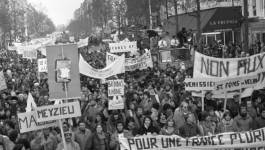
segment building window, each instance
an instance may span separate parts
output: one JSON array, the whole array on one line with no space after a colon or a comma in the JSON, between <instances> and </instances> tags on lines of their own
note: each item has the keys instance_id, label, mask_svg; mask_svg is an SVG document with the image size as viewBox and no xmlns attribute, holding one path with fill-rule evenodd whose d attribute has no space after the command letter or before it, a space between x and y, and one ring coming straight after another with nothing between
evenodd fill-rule
<instances>
[{"instance_id":1,"label":"building window","mask_svg":"<svg viewBox=\"0 0 265 150\"><path fill-rule=\"evenodd\" d=\"M253 8L253 16L257 16L257 9L256 4L256 0L252 0L253 6L252 4Z\"/></svg>"}]
</instances>

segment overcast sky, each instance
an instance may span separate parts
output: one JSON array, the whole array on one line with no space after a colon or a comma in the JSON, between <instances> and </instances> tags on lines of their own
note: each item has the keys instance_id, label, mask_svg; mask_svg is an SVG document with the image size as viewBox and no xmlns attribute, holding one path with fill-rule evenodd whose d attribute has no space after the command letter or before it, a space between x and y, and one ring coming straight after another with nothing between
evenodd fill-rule
<instances>
[{"instance_id":1,"label":"overcast sky","mask_svg":"<svg viewBox=\"0 0 265 150\"><path fill-rule=\"evenodd\" d=\"M34 5L38 7L36 8L44 8L45 12L53 21L55 25L67 24L73 17L73 14L76 9L79 8L83 0L29 0L27 1L33 4ZM41 6L43 7L40 7Z\"/></svg>"}]
</instances>

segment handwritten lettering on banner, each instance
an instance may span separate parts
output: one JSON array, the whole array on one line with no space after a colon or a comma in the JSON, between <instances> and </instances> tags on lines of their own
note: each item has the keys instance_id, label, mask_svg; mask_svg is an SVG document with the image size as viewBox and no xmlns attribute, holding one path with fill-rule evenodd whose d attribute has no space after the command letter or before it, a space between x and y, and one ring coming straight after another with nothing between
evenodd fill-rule
<instances>
[{"instance_id":1,"label":"handwritten lettering on banner","mask_svg":"<svg viewBox=\"0 0 265 150\"><path fill-rule=\"evenodd\" d=\"M135 41L133 42L123 42L113 43L109 43L110 52L113 53L128 52L136 51L137 49L137 42Z\"/></svg>"},{"instance_id":2,"label":"handwritten lettering on banner","mask_svg":"<svg viewBox=\"0 0 265 150\"><path fill-rule=\"evenodd\" d=\"M30 59L37 59L37 50L24 50L23 53L23 58Z\"/></svg>"},{"instance_id":3,"label":"handwritten lettering on banner","mask_svg":"<svg viewBox=\"0 0 265 150\"><path fill-rule=\"evenodd\" d=\"M61 119L68 118L77 117L81 116L81 111L79 102L72 102L68 103L65 103L56 105L52 105L40 107L37 108L35 112L36 113L36 117L38 122L43 122L48 121Z\"/></svg>"},{"instance_id":4,"label":"handwritten lettering on banner","mask_svg":"<svg viewBox=\"0 0 265 150\"><path fill-rule=\"evenodd\" d=\"M194 77L231 77L248 75L252 73L256 73L261 71L265 71L265 61L264 56L265 58L265 52L248 57L240 58L216 58L207 56L202 54L198 52L195 52L194 74Z\"/></svg>"},{"instance_id":5,"label":"handwritten lettering on banner","mask_svg":"<svg viewBox=\"0 0 265 150\"><path fill-rule=\"evenodd\" d=\"M142 149L151 150L163 150L161 149L170 150L177 150L175 149L184 150L203 150L207 149L208 150L238 148L264 147L265 139L265 128L247 132L237 133L227 133L219 134L211 136L206 136L187 138L188 139L175 135L169 136L165 136L161 135L155 136L150 135L137 137L127 138L119 138L121 145L121 150L138 150Z\"/></svg>"},{"instance_id":6,"label":"handwritten lettering on banner","mask_svg":"<svg viewBox=\"0 0 265 150\"><path fill-rule=\"evenodd\" d=\"M215 86L216 79L206 78L186 78L184 82L185 86L185 90L188 91L194 91L209 90L214 90L214 86Z\"/></svg>"},{"instance_id":7,"label":"handwritten lettering on banner","mask_svg":"<svg viewBox=\"0 0 265 150\"><path fill-rule=\"evenodd\" d=\"M47 65L47 58L42 58L44 59L38 59L38 72L48 72Z\"/></svg>"},{"instance_id":8,"label":"handwritten lettering on banner","mask_svg":"<svg viewBox=\"0 0 265 150\"><path fill-rule=\"evenodd\" d=\"M124 95L124 80L109 80L108 83L108 96L120 96Z\"/></svg>"},{"instance_id":9,"label":"handwritten lettering on banner","mask_svg":"<svg viewBox=\"0 0 265 150\"><path fill-rule=\"evenodd\" d=\"M248 57L240 58L217 58L211 57L195 52L195 55L193 75L194 78L219 78L219 79L228 77L233 78L231 77L249 76L258 75L258 81L254 88L256 90L264 88L265 84L265 79L264 81L265 73L265 61L264 56L265 58L265 52ZM245 89L241 95L250 96L249 93L245 93Z\"/></svg>"},{"instance_id":10,"label":"handwritten lettering on banner","mask_svg":"<svg viewBox=\"0 0 265 150\"><path fill-rule=\"evenodd\" d=\"M145 69L149 68L147 67L153 68L153 63L151 55L151 54L149 51L147 52L141 56L134 58L126 58L125 61L125 71L133 71L137 69L141 70ZM111 64L110 63L115 61L119 56L113 54L107 53L106 58L107 65Z\"/></svg>"},{"instance_id":11,"label":"handwritten lettering on banner","mask_svg":"<svg viewBox=\"0 0 265 150\"><path fill-rule=\"evenodd\" d=\"M36 130L39 130L45 128L56 126L58 125L57 121L55 120L43 122L37 122L36 115L35 117L35 112L28 112L24 113L20 113L16 116L18 116L18 123L20 131L20 133L28 132Z\"/></svg>"},{"instance_id":12,"label":"handwritten lettering on banner","mask_svg":"<svg viewBox=\"0 0 265 150\"><path fill-rule=\"evenodd\" d=\"M242 77L230 78L223 80L220 81L215 84L215 92L221 92L237 90L239 89L246 88L254 87L258 82L259 80L258 75L254 75L256 76L248 76Z\"/></svg>"}]
</instances>

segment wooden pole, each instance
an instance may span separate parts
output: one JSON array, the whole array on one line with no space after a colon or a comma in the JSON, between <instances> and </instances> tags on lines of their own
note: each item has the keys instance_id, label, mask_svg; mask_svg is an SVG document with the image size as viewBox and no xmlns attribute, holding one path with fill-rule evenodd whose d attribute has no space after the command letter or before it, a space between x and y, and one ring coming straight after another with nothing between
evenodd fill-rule
<instances>
[{"instance_id":1,"label":"wooden pole","mask_svg":"<svg viewBox=\"0 0 265 150\"><path fill-rule=\"evenodd\" d=\"M225 112L227 104L227 91L225 91L225 95L224 106L224 112Z\"/></svg>"},{"instance_id":2,"label":"wooden pole","mask_svg":"<svg viewBox=\"0 0 265 150\"><path fill-rule=\"evenodd\" d=\"M202 111L206 110L205 109L204 94L206 93L203 91L202 92L201 98L202 104Z\"/></svg>"}]
</instances>

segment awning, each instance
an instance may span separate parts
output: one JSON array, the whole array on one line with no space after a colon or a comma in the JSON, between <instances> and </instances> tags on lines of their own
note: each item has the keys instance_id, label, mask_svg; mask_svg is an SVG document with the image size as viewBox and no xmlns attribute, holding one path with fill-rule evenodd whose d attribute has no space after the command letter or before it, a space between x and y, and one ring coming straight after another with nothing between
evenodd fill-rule
<instances>
[{"instance_id":1,"label":"awning","mask_svg":"<svg viewBox=\"0 0 265 150\"><path fill-rule=\"evenodd\" d=\"M232 29L239 28L242 17L242 14L241 7L216 7L218 8L214 8L201 11L201 28L203 32L211 32L223 30L228 29ZM196 14L197 13L193 12L192 13L188 13L179 15L178 18L179 26L179 30L180 32L182 28L186 28L188 30L192 29L190 30L196 31L197 29L197 21ZM171 16L165 24L164 26L164 30L169 32L171 34L175 34L176 29L175 22L176 24L175 17L176 16Z\"/></svg>"}]
</instances>

